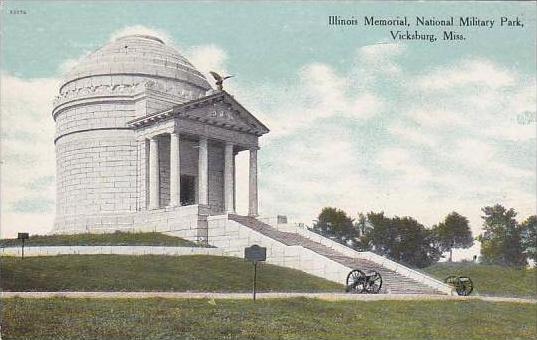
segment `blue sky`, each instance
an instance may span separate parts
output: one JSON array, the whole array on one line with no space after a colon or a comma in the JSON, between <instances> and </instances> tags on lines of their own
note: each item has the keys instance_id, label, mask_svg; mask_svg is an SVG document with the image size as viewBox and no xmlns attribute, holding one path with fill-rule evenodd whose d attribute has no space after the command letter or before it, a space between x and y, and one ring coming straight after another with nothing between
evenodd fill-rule
<instances>
[{"instance_id":1,"label":"blue sky","mask_svg":"<svg viewBox=\"0 0 537 340\"><path fill-rule=\"evenodd\" d=\"M482 2L446 3L288 2L128 2L38 2L6 1L2 13L2 144L3 148L2 209L2 236L11 235L23 227L40 233L50 229L54 212L54 151L52 143L54 127L50 114L51 101L62 73L86 55L121 33L146 32L158 34L174 45L202 71L217 70L237 75L227 85L232 94L272 129L264 139L259 153L261 211L268 215L286 214L308 224L325 205L341 207L354 216L360 211L382 210L391 215L411 215L430 227L454 209L469 217L475 234L480 230L480 208L487 204L501 203L519 210L521 219L535 212L536 163L535 100L536 17L534 3ZM327 15L354 16L360 20L367 15L382 17L423 16L441 18L464 15L498 20L502 16L521 18L525 26L521 28L455 28L468 37L465 41L428 43L417 41L399 43L390 39L388 28L352 27L328 27ZM239 155L239 175L245 175L246 155ZM243 199L247 183L239 181L239 197ZM9 9L24 9L25 15L9 15ZM441 28L426 28L424 32L441 33Z\"/></svg>"}]
</instances>

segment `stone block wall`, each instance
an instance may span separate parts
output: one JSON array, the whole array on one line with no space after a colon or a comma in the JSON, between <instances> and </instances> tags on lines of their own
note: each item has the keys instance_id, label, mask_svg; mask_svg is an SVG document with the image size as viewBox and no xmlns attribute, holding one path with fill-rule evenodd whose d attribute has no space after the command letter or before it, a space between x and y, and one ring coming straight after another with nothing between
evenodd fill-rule
<instances>
[{"instance_id":1,"label":"stone block wall","mask_svg":"<svg viewBox=\"0 0 537 340\"><path fill-rule=\"evenodd\" d=\"M170 140L169 135L163 135L158 138L159 162L160 199L160 206L163 207L169 205L170 201Z\"/></svg>"},{"instance_id":2,"label":"stone block wall","mask_svg":"<svg viewBox=\"0 0 537 340\"><path fill-rule=\"evenodd\" d=\"M128 130L118 130L113 134L107 131L96 130L81 132L64 136L56 141L57 165L57 214L58 220L72 216L79 216L99 213L132 211L136 209L136 165L137 161L136 144L133 137L133 132Z\"/></svg>"},{"instance_id":3,"label":"stone block wall","mask_svg":"<svg viewBox=\"0 0 537 340\"><path fill-rule=\"evenodd\" d=\"M153 232L174 233L174 235L191 241L197 241L202 242L206 241L206 219L208 208L197 205L180 207L167 207L162 209L152 210L147 210L136 212L125 212L99 213L65 216L56 220L56 227L52 233L65 234L71 234L84 232L93 233L111 233L116 231L131 232Z\"/></svg>"},{"instance_id":4,"label":"stone block wall","mask_svg":"<svg viewBox=\"0 0 537 340\"><path fill-rule=\"evenodd\" d=\"M177 256L202 255L223 256L223 250L216 248L188 247L145 246L26 246L24 253L25 257L40 256L73 255L96 255L103 254L126 255L160 255ZM21 247L6 247L0 249L0 256L13 256L18 257L22 256L22 252Z\"/></svg>"},{"instance_id":5,"label":"stone block wall","mask_svg":"<svg viewBox=\"0 0 537 340\"><path fill-rule=\"evenodd\" d=\"M298 246L288 246L259 233L234 221L228 220L227 215L208 216L208 243L219 248L224 248L224 255L240 257L244 258L244 248L256 244L267 248L267 263L296 269L338 283L345 284L346 277L351 269L316 253L308 249Z\"/></svg>"},{"instance_id":6,"label":"stone block wall","mask_svg":"<svg viewBox=\"0 0 537 340\"><path fill-rule=\"evenodd\" d=\"M223 173L224 169L224 149L223 145L215 143L209 143L208 150L208 171L209 201L210 214L220 214L224 212L224 177Z\"/></svg>"}]
</instances>

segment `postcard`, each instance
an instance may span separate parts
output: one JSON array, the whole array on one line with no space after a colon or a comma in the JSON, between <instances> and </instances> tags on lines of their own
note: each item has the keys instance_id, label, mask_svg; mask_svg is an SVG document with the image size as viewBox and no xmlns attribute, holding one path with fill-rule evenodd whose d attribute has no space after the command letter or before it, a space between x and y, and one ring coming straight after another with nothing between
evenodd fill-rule
<instances>
[{"instance_id":1,"label":"postcard","mask_svg":"<svg viewBox=\"0 0 537 340\"><path fill-rule=\"evenodd\" d=\"M531 338L535 336L535 271L537 232L536 6L534 2L304 1L5 1L1 2L0 82L1 88L1 282L3 308L1 333L4 338L310 338ZM470 317L458 313L464 302ZM513 315L514 327L503 315Z\"/></svg>"}]
</instances>

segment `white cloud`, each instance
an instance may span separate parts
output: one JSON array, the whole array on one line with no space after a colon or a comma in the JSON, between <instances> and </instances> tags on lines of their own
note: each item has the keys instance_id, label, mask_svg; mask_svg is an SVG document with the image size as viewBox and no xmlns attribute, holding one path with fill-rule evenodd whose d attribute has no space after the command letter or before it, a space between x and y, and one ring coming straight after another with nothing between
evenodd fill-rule
<instances>
[{"instance_id":1,"label":"white cloud","mask_svg":"<svg viewBox=\"0 0 537 340\"><path fill-rule=\"evenodd\" d=\"M174 40L170 34L165 30L157 28L149 27L141 25L135 25L133 26L128 26L120 29L114 32L110 36L109 41L113 41L121 37L128 35L144 35L155 36L161 39L164 43L172 46L175 44Z\"/></svg>"},{"instance_id":2,"label":"white cloud","mask_svg":"<svg viewBox=\"0 0 537 340\"><path fill-rule=\"evenodd\" d=\"M223 76L229 75L226 65L227 57L225 50L218 46L213 44L205 45L194 46L185 50L185 55L190 62L212 83L213 79L209 72L213 71ZM229 84L232 80L226 82L226 89Z\"/></svg>"},{"instance_id":3,"label":"white cloud","mask_svg":"<svg viewBox=\"0 0 537 340\"><path fill-rule=\"evenodd\" d=\"M361 169L365 167L360 164L360 157L356 154L352 141L344 129L336 129L328 128L323 131L319 130L309 130L303 134L294 137L284 145L271 145L271 150L264 150L272 155L278 155L277 159L270 158L269 163L264 163L264 176L260 179L263 190L260 195L265 214L285 213L298 220L307 222L317 214L322 207L329 205L351 210L360 209L365 198L359 195L365 191L370 192L370 184L364 177Z\"/></svg>"},{"instance_id":4,"label":"white cloud","mask_svg":"<svg viewBox=\"0 0 537 340\"><path fill-rule=\"evenodd\" d=\"M3 73L1 78L2 136L2 228L1 233L2 237L15 235L17 231L28 229L33 232L45 233L50 230L54 213L55 187L53 179L55 173L54 132L54 124L51 116L52 106L52 100L58 89L58 79L32 79L26 80Z\"/></svg>"},{"instance_id":5,"label":"white cloud","mask_svg":"<svg viewBox=\"0 0 537 340\"><path fill-rule=\"evenodd\" d=\"M453 111L444 110L440 110L436 108L432 108L427 106L425 107L420 107L408 110L407 116L416 123L421 126L425 128L439 128L454 127L468 124L465 118L458 113Z\"/></svg>"},{"instance_id":6,"label":"white cloud","mask_svg":"<svg viewBox=\"0 0 537 340\"><path fill-rule=\"evenodd\" d=\"M60 74L63 75L67 74L70 70L79 64L90 55L91 51L85 51L85 52L80 55L80 56L76 58L68 59L61 63L58 69Z\"/></svg>"},{"instance_id":7,"label":"white cloud","mask_svg":"<svg viewBox=\"0 0 537 340\"><path fill-rule=\"evenodd\" d=\"M434 136L428 133L424 133L421 128L417 127L406 127L399 123L396 123L388 127L388 131L404 140L407 140L420 145L425 145L430 147L434 147L437 143L437 142Z\"/></svg>"},{"instance_id":8,"label":"white cloud","mask_svg":"<svg viewBox=\"0 0 537 340\"><path fill-rule=\"evenodd\" d=\"M396 75L400 73L401 69L399 63L396 62L396 58L403 54L407 48L403 45L390 43L388 44L380 44L370 45L359 48L358 53L358 62L366 65L361 65L370 72L373 71L380 74L391 75Z\"/></svg>"},{"instance_id":9,"label":"white cloud","mask_svg":"<svg viewBox=\"0 0 537 340\"><path fill-rule=\"evenodd\" d=\"M489 60L483 59L471 59L460 62L461 63L447 67L443 66L426 75L419 77L414 84L424 90L432 91L439 90L446 90L458 87L471 86L497 88L513 85L516 79L513 76L512 72L500 67Z\"/></svg>"},{"instance_id":10,"label":"white cloud","mask_svg":"<svg viewBox=\"0 0 537 340\"><path fill-rule=\"evenodd\" d=\"M432 175L431 171L421 165L418 159L409 151L401 148L388 148L381 151L377 158L378 164L384 169L393 173L398 177L402 177L407 185L414 185L430 179Z\"/></svg>"}]
</instances>

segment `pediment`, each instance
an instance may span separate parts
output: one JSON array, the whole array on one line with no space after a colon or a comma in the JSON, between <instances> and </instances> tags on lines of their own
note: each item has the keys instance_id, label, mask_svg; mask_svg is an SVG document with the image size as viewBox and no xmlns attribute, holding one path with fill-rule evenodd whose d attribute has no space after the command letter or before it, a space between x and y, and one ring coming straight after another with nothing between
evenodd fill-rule
<instances>
[{"instance_id":1,"label":"pediment","mask_svg":"<svg viewBox=\"0 0 537 340\"><path fill-rule=\"evenodd\" d=\"M224 91L219 91L207 96L177 105L168 110L156 113L139 118L128 123L135 128L150 125L157 121L170 119L176 117L192 120L205 124L217 126L229 129L248 133L260 136L270 131L269 129L256 118L230 95Z\"/></svg>"},{"instance_id":2,"label":"pediment","mask_svg":"<svg viewBox=\"0 0 537 340\"><path fill-rule=\"evenodd\" d=\"M242 115L229 104L222 102L214 102L190 110L186 110L182 115L191 118L211 124L221 126L233 126L242 130L253 129L257 129L258 127L250 121L247 118L244 114Z\"/></svg>"}]
</instances>

